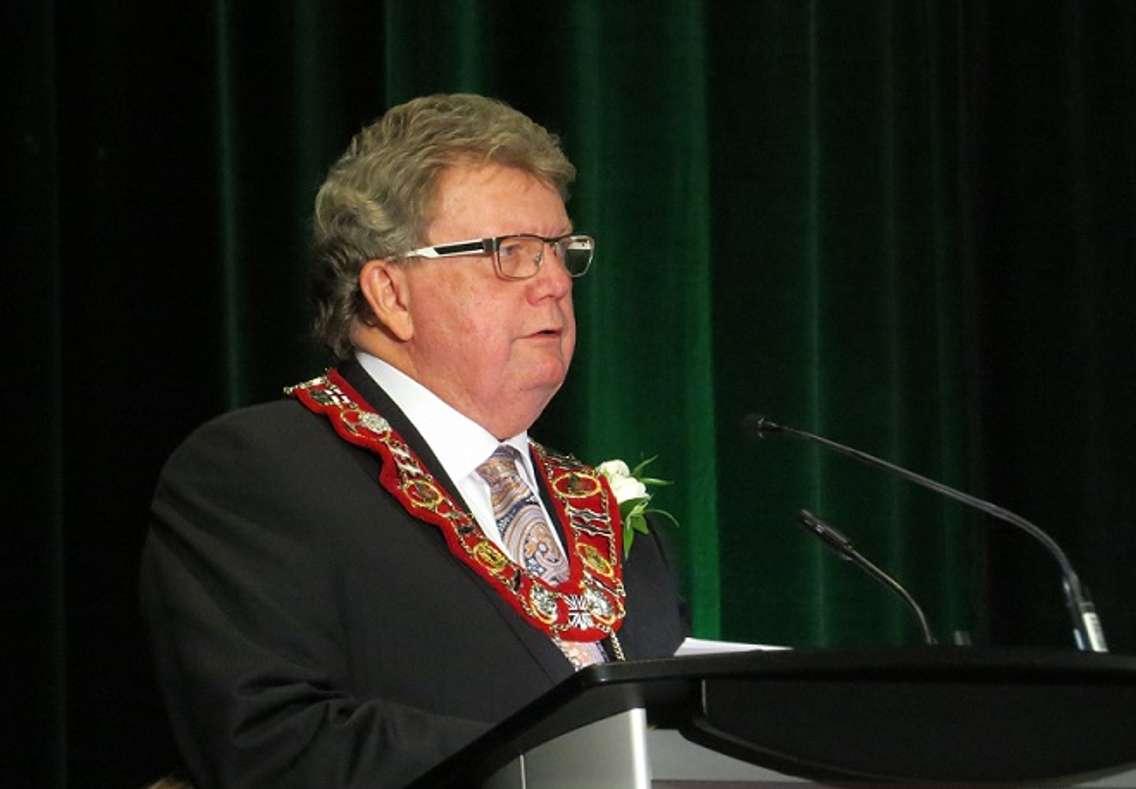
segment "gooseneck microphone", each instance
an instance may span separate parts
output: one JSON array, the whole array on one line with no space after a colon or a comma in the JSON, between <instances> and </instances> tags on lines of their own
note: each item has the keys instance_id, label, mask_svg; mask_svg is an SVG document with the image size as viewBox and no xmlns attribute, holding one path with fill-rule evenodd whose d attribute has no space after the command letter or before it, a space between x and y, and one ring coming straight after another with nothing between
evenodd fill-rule
<instances>
[{"instance_id":1,"label":"gooseneck microphone","mask_svg":"<svg viewBox=\"0 0 1136 789\"><path fill-rule=\"evenodd\" d=\"M843 559L851 562L887 588L900 596L915 614L923 633L924 642L930 646L937 643L931 631L924 613L913 597L900 583L857 551L849 539L836 529L807 510L801 509L797 522L805 531L815 535Z\"/></svg>"},{"instance_id":2,"label":"gooseneck microphone","mask_svg":"<svg viewBox=\"0 0 1136 789\"><path fill-rule=\"evenodd\" d=\"M1063 579L1063 591L1072 620L1076 645L1081 651L1108 652L1102 627L1093 605L1065 553L1047 533L1023 517L998 506L861 451L804 430L779 424L764 416L749 414L742 419L742 427L754 438L761 439L768 433L787 433L821 445L871 466L883 469L902 478L978 510L1024 531L1036 539L1054 556L1060 567Z\"/></svg>"}]
</instances>

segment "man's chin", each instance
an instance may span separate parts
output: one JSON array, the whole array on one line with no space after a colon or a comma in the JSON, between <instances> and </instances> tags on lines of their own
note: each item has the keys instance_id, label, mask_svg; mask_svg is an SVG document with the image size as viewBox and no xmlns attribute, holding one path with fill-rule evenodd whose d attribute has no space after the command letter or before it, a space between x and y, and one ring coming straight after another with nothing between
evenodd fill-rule
<instances>
[{"instance_id":1,"label":"man's chin","mask_svg":"<svg viewBox=\"0 0 1136 789\"><path fill-rule=\"evenodd\" d=\"M533 390L547 390L554 393L563 383L566 377L568 369L568 363L561 352L549 352L530 359L522 368L517 368L518 372L513 378L516 384L515 388L520 391Z\"/></svg>"},{"instance_id":2,"label":"man's chin","mask_svg":"<svg viewBox=\"0 0 1136 789\"><path fill-rule=\"evenodd\" d=\"M493 420L497 426L495 433L505 431L505 435L498 438L511 436L526 430L536 421L562 385L565 379L563 373L545 378L534 378L520 383L512 389L512 394L498 398L492 416Z\"/></svg>"}]
</instances>

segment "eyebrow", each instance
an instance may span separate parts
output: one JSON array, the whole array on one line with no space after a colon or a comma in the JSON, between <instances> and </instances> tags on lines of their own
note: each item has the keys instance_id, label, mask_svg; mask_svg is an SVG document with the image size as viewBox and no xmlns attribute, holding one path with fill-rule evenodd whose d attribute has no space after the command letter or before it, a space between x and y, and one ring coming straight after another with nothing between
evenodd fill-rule
<instances>
[{"instance_id":1,"label":"eyebrow","mask_svg":"<svg viewBox=\"0 0 1136 789\"><path fill-rule=\"evenodd\" d=\"M546 236L542 233L527 231L516 231L492 234L488 238L497 238L501 237L519 235L536 236L544 238L558 238L564 236L572 235L576 234L574 227L570 222L566 229L562 229Z\"/></svg>"}]
</instances>

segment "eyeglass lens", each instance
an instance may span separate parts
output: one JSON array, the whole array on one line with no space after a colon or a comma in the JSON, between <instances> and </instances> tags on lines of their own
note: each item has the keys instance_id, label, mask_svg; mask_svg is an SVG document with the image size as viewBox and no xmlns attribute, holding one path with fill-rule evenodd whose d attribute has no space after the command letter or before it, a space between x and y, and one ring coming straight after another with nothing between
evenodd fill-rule
<instances>
[{"instance_id":1,"label":"eyeglass lens","mask_svg":"<svg viewBox=\"0 0 1136 789\"><path fill-rule=\"evenodd\" d=\"M546 242L542 238L535 236L519 235L500 238L497 247L497 258L502 276L513 278L527 278L536 274L546 253ZM561 260L570 276L579 276L586 272L591 261L593 245L590 238L569 236L558 240L550 246L553 254Z\"/></svg>"}]
</instances>

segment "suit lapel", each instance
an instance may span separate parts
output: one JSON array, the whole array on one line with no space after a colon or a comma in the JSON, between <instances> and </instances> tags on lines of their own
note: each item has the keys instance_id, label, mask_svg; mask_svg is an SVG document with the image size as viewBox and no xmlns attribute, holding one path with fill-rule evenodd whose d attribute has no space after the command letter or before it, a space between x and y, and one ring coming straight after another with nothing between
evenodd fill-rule
<instances>
[{"instance_id":1,"label":"suit lapel","mask_svg":"<svg viewBox=\"0 0 1136 789\"><path fill-rule=\"evenodd\" d=\"M445 471L434 453L411 422L386 393L366 372L355 360L340 365L337 370L352 387L366 400L366 404L383 416L414 451L454 500L465 503L453 481Z\"/></svg>"},{"instance_id":2,"label":"suit lapel","mask_svg":"<svg viewBox=\"0 0 1136 789\"><path fill-rule=\"evenodd\" d=\"M406 416L357 361L351 360L340 365L337 370L343 377L364 399L367 405L385 418L418 456L452 498L468 507L455 484L442 467L435 454ZM495 608L509 627L554 684L572 675L572 668L563 655L545 634L528 624L487 584L455 557L450 556L455 566L475 579L476 586ZM419 524L436 532L439 549L449 555L449 549L441 533L428 524ZM547 493L541 485L541 493L548 507Z\"/></svg>"}]
</instances>

